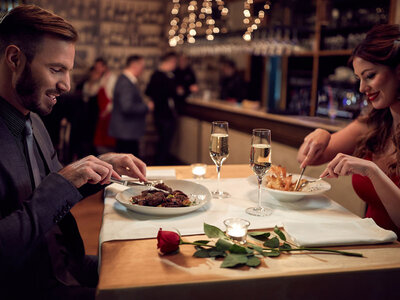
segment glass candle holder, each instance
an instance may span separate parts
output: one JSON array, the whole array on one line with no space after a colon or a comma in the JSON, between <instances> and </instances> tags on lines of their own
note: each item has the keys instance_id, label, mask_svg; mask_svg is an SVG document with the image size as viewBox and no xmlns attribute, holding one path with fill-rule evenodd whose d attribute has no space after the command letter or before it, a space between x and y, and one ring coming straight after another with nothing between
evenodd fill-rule
<instances>
[{"instance_id":1,"label":"glass candle holder","mask_svg":"<svg viewBox=\"0 0 400 300\"><path fill-rule=\"evenodd\" d=\"M250 222L246 220L239 218L230 218L225 220L224 219L224 224L226 227L226 234L233 240L240 243L241 244L245 244L246 242L248 226L250 225Z\"/></svg>"},{"instance_id":2,"label":"glass candle holder","mask_svg":"<svg viewBox=\"0 0 400 300\"><path fill-rule=\"evenodd\" d=\"M204 179L206 173L207 165L205 164L200 163L196 163L191 165L193 177L196 179Z\"/></svg>"}]
</instances>

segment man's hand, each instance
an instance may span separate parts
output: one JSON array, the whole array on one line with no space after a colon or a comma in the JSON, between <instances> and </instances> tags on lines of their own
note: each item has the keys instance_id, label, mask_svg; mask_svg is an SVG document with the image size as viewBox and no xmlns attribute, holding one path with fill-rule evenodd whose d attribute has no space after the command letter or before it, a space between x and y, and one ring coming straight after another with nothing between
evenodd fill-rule
<instances>
[{"instance_id":1,"label":"man's hand","mask_svg":"<svg viewBox=\"0 0 400 300\"><path fill-rule=\"evenodd\" d=\"M131 177L138 178L142 181L146 181L146 164L138 158L131 154L117 153L105 153L107 154L99 155L99 159L112 165L114 170L121 175L126 175Z\"/></svg>"},{"instance_id":2,"label":"man's hand","mask_svg":"<svg viewBox=\"0 0 400 300\"><path fill-rule=\"evenodd\" d=\"M66 166L58 172L59 174L68 180L77 188L78 188L87 183L96 184L98 183L103 184L109 183L111 176L118 178L120 178L117 172L113 170L113 166L110 164L93 156L88 156L71 164Z\"/></svg>"}]
</instances>

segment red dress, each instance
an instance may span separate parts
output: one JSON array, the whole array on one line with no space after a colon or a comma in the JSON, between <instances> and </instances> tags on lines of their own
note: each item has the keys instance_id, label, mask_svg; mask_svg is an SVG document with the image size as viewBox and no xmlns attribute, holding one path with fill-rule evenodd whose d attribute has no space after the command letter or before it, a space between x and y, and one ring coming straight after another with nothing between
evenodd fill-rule
<instances>
[{"instance_id":1,"label":"red dress","mask_svg":"<svg viewBox=\"0 0 400 300\"><path fill-rule=\"evenodd\" d=\"M352 184L355 191L360 198L367 203L366 218L372 218L380 227L394 231L400 240L400 228L396 226L390 217L386 209L379 198L371 181L368 177L356 174L352 175ZM400 178L396 176L389 177L400 189ZM399 203L400 206L400 199L398 199Z\"/></svg>"},{"instance_id":2,"label":"red dress","mask_svg":"<svg viewBox=\"0 0 400 300\"><path fill-rule=\"evenodd\" d=\"M94 140L94 145L98 147L98 146L109 147L115 147L115 139L108 134L108 129L111 117L111 114L107 114L106 116L102 116L108 105L112 101L108 97L106 93L105 88L102 87L99 91L97 96L99 109L99 116L96 128Z\"/></svg>"}]
</instances>

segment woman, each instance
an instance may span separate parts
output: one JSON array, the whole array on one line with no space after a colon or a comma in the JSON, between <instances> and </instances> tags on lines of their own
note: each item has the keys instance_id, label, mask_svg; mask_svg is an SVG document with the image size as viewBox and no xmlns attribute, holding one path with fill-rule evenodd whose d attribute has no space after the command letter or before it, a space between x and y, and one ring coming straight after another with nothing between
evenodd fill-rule
<instances>
[{"instance_id":1,"label":"woman","mask_svg":"<svg viewBox=\"0 0 400 300\"><path fill-rule=\"evenodd\" d=\"M320 176L336 177L352 175L352 183L356 192L368 205L366 216L373 218L378 225L384 228L394 230L400 238L400 25L378 25L369 31L364 41L356 47L350 59L355 74L360 81L360 92L365 94L369 102L369 111L343 129L333 134L321 129L317 129L306 137L298 152L298 160L302 167L324 163L330 161Z\"/></svg>"}]
</instances>

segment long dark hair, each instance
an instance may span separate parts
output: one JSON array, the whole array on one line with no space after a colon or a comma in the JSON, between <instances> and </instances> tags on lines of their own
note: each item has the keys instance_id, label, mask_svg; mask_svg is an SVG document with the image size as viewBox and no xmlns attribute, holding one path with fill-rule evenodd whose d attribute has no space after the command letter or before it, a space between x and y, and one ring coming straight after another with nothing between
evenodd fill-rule
<instances>
[{"instance_id":1,"label":"long dark hair","mask_svg":"<svg viewBox=\"0 0 400 300\"><path fill-rule=\"evenodd\" d=\"M375 109L371 106L368 113L358 118L359 121L367 124L369 129L359 140L354 151L354 155L358 157L365 157L372 153L382 153L387 142L391 138L395 146L395 160L389 164L389 175L395 175L400 176L400 125L392 131L393 122L393 118L389 107L384 109ZM387 66L394 70L400 64L400 25L394 25L382 24L374 27L368 32L366 37L354 50L349 60L349 64L352 65L354 58L358 57L375 64L379 64Z\"/></svg>"}]
</instances>

